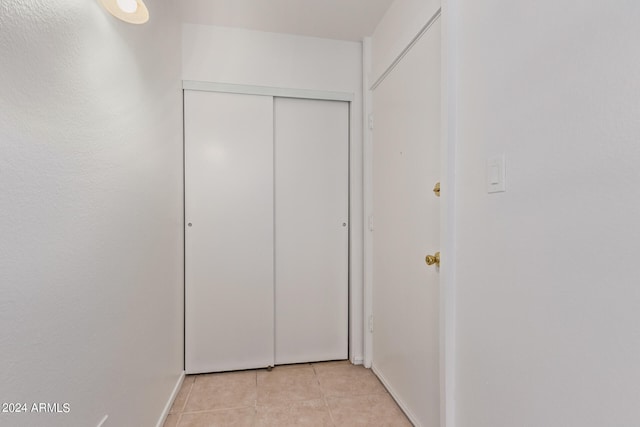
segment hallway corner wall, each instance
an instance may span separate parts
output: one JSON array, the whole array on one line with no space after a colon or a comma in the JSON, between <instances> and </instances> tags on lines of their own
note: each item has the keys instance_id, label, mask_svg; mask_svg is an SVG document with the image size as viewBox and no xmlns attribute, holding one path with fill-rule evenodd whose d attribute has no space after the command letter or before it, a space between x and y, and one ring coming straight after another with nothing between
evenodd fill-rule
<instances>
[{"instance_id":1,"label":"hallway corner wall","mask_svg":"<svg viewBox=\"0 0 640 427\"><path fill-rule=\"evenodd\" d=\"M169 0L146 0L152 19L142 27L121 22L104 10L98 1L56 0L29 2L5 0L0 7L0 256L0 401L28 404L27 414L0 413L1 425L60 426L95 426L108 414L105 426L153 426L158 422L183 371L182 154L181 34L177 11ZM32 403L68 404L68 413L31 413Z\"/></svg>"},{"instance_id":2,"label":"hallway corner wall","mask_svg":"<svg viewBox=\"0 0 640 427\"><path fill-rule=\"evenodd\" d=\"M638 251L640 206L639 180L640 91L637 41L640 37L640 5L633 2L592 3L572 0L527 2L457 0L456 14L458 39L457 56L457 209L456 427L565 426L628 426L640 424L638 355L640 351L640 304ZM487 194L487 158L504 154L506 158L506 193Z\"/></svg>"}]
</instances>

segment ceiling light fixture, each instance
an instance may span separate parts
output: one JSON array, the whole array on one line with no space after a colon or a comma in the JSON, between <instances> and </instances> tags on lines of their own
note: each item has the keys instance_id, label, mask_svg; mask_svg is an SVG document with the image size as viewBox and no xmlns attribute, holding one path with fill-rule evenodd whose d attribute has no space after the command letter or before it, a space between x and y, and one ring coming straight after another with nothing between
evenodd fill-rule
<instances>
[{"instance_id":1,"label":"ceiling light fixture","mask_svg":"<svg viewBox=\"0 0 640 427\"><path fill-rule=\"evenodd\" d=\"M144 0L100 0L104 7L114 16L119 19L132 24L145 24L149 19L149 13L147 8L143 1Z\"/></svg>"}]
</instances>

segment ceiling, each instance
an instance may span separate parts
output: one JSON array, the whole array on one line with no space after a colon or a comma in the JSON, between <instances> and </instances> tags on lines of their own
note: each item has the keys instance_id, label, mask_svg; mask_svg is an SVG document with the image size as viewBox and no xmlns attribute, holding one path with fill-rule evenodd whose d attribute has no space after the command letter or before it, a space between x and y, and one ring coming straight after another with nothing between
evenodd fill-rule
<instances>
[{"instance_id":1,"label":"ceiling","mask_svg":"<svg viewBox=\"0 0 640 427\"><path fill-rule=\"evenodd\" d=\"M393 0L181 0L183 22L188 23L237 27L256 30L344 40L360 41L364 37L372 34L376 26Z\"/></svg>"}]
</instances>

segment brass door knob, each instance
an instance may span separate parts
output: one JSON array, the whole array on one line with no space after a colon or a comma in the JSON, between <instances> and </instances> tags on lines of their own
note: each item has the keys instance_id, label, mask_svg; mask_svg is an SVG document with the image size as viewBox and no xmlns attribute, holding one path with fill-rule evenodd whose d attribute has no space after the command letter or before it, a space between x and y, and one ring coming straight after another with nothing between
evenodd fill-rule
<instances>
[{"instance_id":1,"label":"brass door knob","mask_svg":"<svg viewBox=\"0 0 640 427\"><path fill-rule=\"evenodd\" d=\"M427 255L425 259L426 263L430 266L435 264L438 268L440 265L440 252L437 252L433 255Z\"/></svg>"},{"instance_id":2,"label":"brass door knob","mask_svg":"<svg viewBox=\"0 0 640 427\"><path fill-rule=\"evenodd\" d=\"M440 197L440 182L438 182L435 184L435 188L434 186L433 191L437 197Z\"/></svg>"}]
</instances>

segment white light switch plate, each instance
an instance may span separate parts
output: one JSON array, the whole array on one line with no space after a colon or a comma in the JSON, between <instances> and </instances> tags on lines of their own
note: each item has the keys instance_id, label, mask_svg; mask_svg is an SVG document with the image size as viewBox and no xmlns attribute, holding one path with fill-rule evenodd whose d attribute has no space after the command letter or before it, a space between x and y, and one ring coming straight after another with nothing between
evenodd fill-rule
<instances>
[{"instance_id":1,"label":"white light switch plate","mask_svg":"<svg viewBox=\"0 0 640 427\"><path fill-rule=\"evenodd\" d=\"M506 184L505 155L500 156L494 157L487 159L486 175L487 183L487 192L489 193L506 192Z\"/></svg>"}]
</instances>

